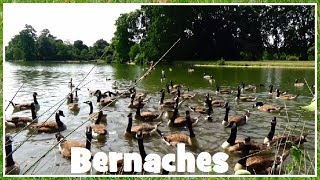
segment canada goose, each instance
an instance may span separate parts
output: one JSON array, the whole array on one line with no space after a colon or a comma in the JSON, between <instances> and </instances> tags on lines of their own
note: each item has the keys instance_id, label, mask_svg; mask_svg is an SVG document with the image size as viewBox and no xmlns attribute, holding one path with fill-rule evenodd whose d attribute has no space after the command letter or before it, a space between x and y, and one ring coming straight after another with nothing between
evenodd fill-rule
<instances>
[{"instance_id":1,"label":"canada goose","mask_svg":"<svg viewBox=\"0 0 320 180\"><path fill-rule=\"evenodd\" d=\"M295 81L294 86L297 87L303 87L304 85L304 83L303 82L299 82L298 78L297 80L296 78Z\"/></svg>"},{"instance_id":2,"label":"canada goose","mask_svg":"<svg viewBox=\"0 0 320 180\"><path fill-rule=\"evenodd\" d=\"M252 106L256 106L258 110L265 112L275 113L279 113L282 109L284 109L283 105L282 107L276 107L272 105L267 104L263 104L263 102L258 102Z\"/></svg>"},{"instance_id":3,"label":"canada goose","mask_svg":"<svg viewBox=\"0 0 320 180\"><path fill-rule=\"evenodd\" d=\"M76 86L72 83L72 77L68 83L68 87L71 87L72 88Z\"/></svg>"},{"instance_id":4,"label":"canada goose","mask_svg":"<svg viewBox=\"0 0 320 180\"><path fill-rule=\"evenodd\" d=\"M245 146L244 144L244 153L242 158L238 161L234 167L234 171L236 172L243 169L247 169L250 173L258 175L261 174L274 174L280 170L280 169L279 165L288 157L289 153L289 151L284 151L284 153L280 156L270 156L272 157L257 155L251 155L250 157L250 148L251 148L250 144L246 144Z\"/></svg>"},{"instance_id":5,"label":"canada goose","mask_svg":"<svg viewBox=\"0 0 320 180\"><path fill-rule=\"evenodd\" d=\"M170 82L171 90L176 89L176 90L179 89L183 88L183 85L181 84L176 84L174 85L172 80L170 80Z\"/></svg>"},{"instance_id":6,"label":"canada goose","mask_svg":"<svg viewBox=\"0 0 320 180\"><path fill-rule=\"evenodd\" d=\"M181 96L179 92L179 94L181 97L181 98L185 100L190 99L196 96L198 93L197 92L193 94L187 93L183 93ZM189 92L190 91L188 87L187 92Z\"/></svg>"},{"instance_id":7,"label":"canada goose","mask_svg":"<svg viewBox=\"0 0 320 180\"><path fill-rule=\"evenodd\" d=\"M200 118L201 117L192 118L191 120L190 116L190 112L188 111L186 111L186 115L185 117L181 116L178 116L178 110L177 106L175 106L174 113L173 112L173 116L170 120L169 119L168 126L181 127L187 126L187 117L189 116L190 119L192 123L192 126L196 125L198 122Z\"/></svg>"},{"instance_id":8,"label":"canada goose","mask_svg":"<svg viewBox=\"0 0 320 180\"><path fill-rule=\"evenodd\" d=\"M71 111L79 111L80 109L78 103L74 103L73 100L74 100L73 95L73 93L71 93L70 96L70 103L68 105L68 109Z\"/></svg>"},{"instance_id":9,"label":"canada goose","mask_svg":"<svg viewBox=\"0 0 320 180\"><path fill-rule=\"evenodd\" d=\"M245 138L245 141L236 141L237 131L237 126L234 124L231 129L231 130L229 138L220 146L226 151L235 154L243 154L244 149L244 145L250 142L250 138Z\"/></svg>"},{"instance_id":10,"label":"canada goose","mask_svg":"<svg viewBox=\"0 0 320 180\"><path fill-rule=\"evenodd\" d=\"M31 104L33 103L14 103L11 101L9 101L11 105L12 105L14 109L13 108L13 112L17 112L29 109L31 109ZM35 110L38 111L39 111L40 107L40 106L37 100L37 95L38 95L35 91L33 94L33 102L35 106Z\"/></svg>"},{"instance_id":11,"label":"canada goose","mask_svg":"<svg viewBox=\"0 0 320 180\"><path fill-rule=\"evenodd\" d=\"M296 97L299 97L300 94L295 95L297 96L286 95L281 95L280 91L279 90L278 88L277 90L277 94L276 99L290 100L294 100L298 98Z\"/></svg>"},{"instance_id":12,"label":"canada goose","mask_svg":"<svg viewBox=\"0 0 320 180\"><path fill-rule=\"evenodd\" d=\"M146 162L145 161L145 158L147 155L144 148L143 139L143 135L142 131L138 131L136 134L136 138L138 141L138 145L140 154L143 162L142 163Z\"/></svg>"},{"instance_id":13,"label":"canada goose","mask_svg":"<svg viewBox=\"0 0 320 180\"><path fill-rule=\"evenodd\" d=\"M107 133L106 126L102 124L100 124L102 116L103 116L103 112L101 111L99 111L98 117L95 122L95 123L91 125L92 131L92 136L95 138L100 138L105 137L105 136Z\"/></svg>"},{"instance_id":14,"label":"canada goose","mask_svg":"<svg viewBox=\"0 0 320 180\"><path fill-rule=\"evenodd\" d=\"M211 75L206 75L206 73L203 73L203 78L207 80L213 80L213 76L212 75L210 76Z\"/></svg>"},{"instance_id":15,"label":"canada goose","mask_svg":"<svg viewBox=\"0 0 320 180\"><path fill-rule=\"evenodd\" d=\"M299 136L284 134L275 135L276 117L274 117L271 122L271 129L269 133L265 139L264 140L264 144L273 145L277 145L284 146L286 143L286 148L290 148L291 147L290 143L297 145L304 144L302 143L307 142L306 138L310 132L308 131L301 134L303 135ZM288 143L290 144L287 144Z\"/></svg>"},{"instance_id":16,"label":"canada goose","mask_svg":"<svg viewBox=\"0 0 320 180\"><path fill-rule=\"evenodd\" d=\"M242 86L241 91L255 91L256 90L256 86L251 85L245 86L245 85L242 81L241 86Z\"/></svg>"},{"instance_id":17,"label":"canada goose","mask_svg":"<svg viewBox=\"0 0 320 180\"><path fill-rule=\"evenodd\" d=\"M31 130L34 130L38 132L39 133L54 133L66 130L66 127L64 123L60 120L60 116L61 116L65 117L62 110L60 110L56 112L55 117L55 122L53 121L48 121L40 123L34 124L33 124L30 126Z\"/></svg>"},{"instance_id":18,"label":"canada goose","mask_svg":"<svg viewBox=\"0 0 320 180\"><path fill-rule=\"evenodd\" d=\"M253 98L255 97L248 96L242 97L244 96L240 96L241 90L239 86L238 88L238 92L236 97L235 100L237 101L241 100L240 101L248 102L252 102L256 101L257 97Z\"/></svg>"},{"instance_id":19,"label":"canada goose","mask_svg":"<svg viewBox=\"0 0 320 180\"><path fill-rule=\"evenodd\" d=\"M132 123L133 119L132 117L132 113L129 113L128 118L128 125L126 129L125 134L127 136L131 136L135 137L137 132L141 130L144 135L152 135L156 130L161 123L162 122L157 123L156 125L152 125L147 123L142 123L138 125L132 127Z\"/></svg>"},{"instance_id":20,"label":"canada goose","mask_svg":"<svg viewBox=\"0 0 320 180\"><path fill-rule=\"evenodd\" d=\"M89 115L90 120L95 121L98 119L99 112L93 112L93 105L91 101L85 101L84 103L89 105L90 106L90 110ZM101 117L101 121L102 121L106 122L107 118L106 120L107 115L105 114Z\"/></svg>"},{"instance_id":21,"label":"canada goose","mask_svg":"<svg viewBox=\"0 0 320 180\"><path fill-rule=\"evenodd\" d=\"M64 136L59 133L61 132L56 133L55 136L56 138L59 143L59 150L60 152L64 158L71 158L71 148L74 147L81 147L85 148L89 150L91 150L92 132L92 130L90 126L89 125L86 129L86 144L83 143L83 142L76 140L68 140L64 139Z\"/></svg>"},{"instance_id":22,"label":"canada goose","mask_svg":"<svg viewBox=\"0 0 320 180\"><path fill-rule=\"evenodd\" d=\"M170 94L171 90L170 92L169 84L164 85L166 86L167 93Z\"/></svg>"},{"instance_id":23,"label":"canada goose","mask_svg":"<svg viewBox=\"0 0 320 180\"><path fill-rule=\"evenodd\" d=\"M98 91L100 90L90 90L88 87L87 89L89 93L89 96L96 96Z\"/></svg>"},{"instance_id":24,"label":"canada goose","mask_svg":"<svg viewBox=\"0 0 320 180\"><path fill-rule=\"evenodd\" d=\"M20 168L18 164L13 160L12 143L12 137L8 135L6 135L5 138L5 174L8 175L19 175L20 173Z\"/></svg>"},{"instance_id":25,"label":"canada goose","mask_svg":"<svg viewBox=\"0 0 320 180\"><path fill-rule=\"evenodd\" d=\"M32 118L28 117L20 117L16 116L11 118L12 119L6 119L5 122L6 128L11 127L24 127L31 123L36 123L37 121L37 116L35 110L35 106L33 102L31 105L31 110Z\"/></svg>"},{"instance_id":26,"label":"canada goose","mask_svg":"<svg viewBox=\"0 0 320 180\"><path fill-rule=\"evenodd\" d=\"M208 106L208 101L211 101L212 106L215 107L223 107L224 106L226 102L223 100L212 100L212 99L209 94L208 92L206 95L206 99L204 103L205 106Z\"/></svg>"},{"instance_id":27,"label":"canada goose","mask_svg":"<svg viewBox=\"0 0 320 180\"><path fill-rule=\"evenodd\" d=\"M212 101L213 100L209 99L205 102L207 104L205 105L209 108L203 107L191 107L187 105L186 105L191 111L196 112L202 114L208 114L210 109L212 112Z\"/></svg>"},{"instance_id":28,"label":"canada goose","mask_svg":"<svg viewBox=\"0 0 320 180\"><path fill-rule=\"evenodd\" d=\"M185 134L175 134L165 135L158 129L156 129L156 130L160 136L161 136L163 141L169 146L174 146L174 148L177 144L178 143L184 143L189 146L193 146L194 144L195 139L195 135L192 128L192 124L190 116L188 116L186 117L187 121L187 126L189 130L190 135L189 136Z\"/></svg>"},{"instance_id":29,"label":"canada goose","mask_svg":"<svg viewBox=\"0 0 320 180\"><path fill-rule=\"evenodd\" d=\"M97 105L99 106L114 105L115 105L115 98L111 98L109 93L109 97L107 97L103 98L102 95L101 91L99 90L97 90L97 95L98 93L97 100ZM108 92L109 91L105 92L108 93Z\"/></svg>"},{"instance_id":30,"label":"canada goose","mask_svg":"<svg viewBox=\"0 0 320 180\"><path fill-rule=\"evenodd\" d=\"M136 110L139 106L139 102L140 98L137 102L137 100L135 100L135 96L133 93L130 98L131 98L130 105L129 103L128 108L136 108ZM146 104L144 103L140 104L142 105L142 107Z\"/></svg>"},{"instance_id":31,"label":"canada goose","mask_svg":"<svg viewBox=\"0 0 320 180\"><path fill-rule=\"evenodd\" d=\"M119 83L116 81L115 80L112 84L112 89L118 89L119 87Z\"/></svg>"},{"instance_id":32,"label":"canada goose","mask_svg":"<svg viewBox=\"0 0 320 180\"><path fill-rule=\"evenodd\" d=\"M273 92L273 85L269 85L270 91L269 89L269 94L272 95L276 96L277 95L277 91L278 90L277 88L275 92ZM288 92L280 92L281 95L284 95Z\"/></svg>"},{"instance_id":33,"label":"canada goose","mask_svg":"<svg viewBox=\"0 0 320 180\"><path fill-rule=\"evenodd\" d=\"M135 99L135 100L142 99L140 100L145 100L145 99L147 95L147 93L141 93L143 92L137 93L135 88L133 88L132 91L133 95L134 93Z\"/></svg>"},{"instance_id":34,"label":"canada goose","mask_svg":"<svg viewBox=\"0 0 320 180\"><path fill-rule=\"evenodd\" d=\"M233 91L226 89L220 89L220 86L218 85L216 85L216 94L232 94L233 92Z\"/></svg>"},{"instance_id":35,"label":"canada goose","mask_svg":"<svg viewBox=\"0 0 320 180\"><path fill-rule=\"evenodd\" d=\"M142 104L142 102L143 101L139 100L138 108L137 108L135 116L135 119L142 121L154 121L161 120L162 118L163 112L164 114L163 110L160 114L158 114L154 112L141 112Z\"/></svg>"},{"instance_id":36,"label":"canada goose","mask_svg":"<svg viewBox=\"0 0 320 180\"><path fill-rule=\"evenodd\" d=\"M169 100L165 101L164 100L165 93L163 88L160 92L161 92L161 96L160 101L159 103L161 108L171 108L171 109L173 108L175 104L179 104L179 97L175 97L173 100Z\"/></svg>"},{"instance_id":37,"label":"canada goose","mask_svg":"<svg viewBox=\"0 0 320 180\"><path fill-rule=\"evenodd\" d=\"M75 97L73 97L73 102L76 103L79 101L78 92L77 94L78 90L79 90L81 89L77 88L75 90ZM69 93L69 95L67 97L67 104L70 104L71 102L71 94L73 93Z\"/></svg>"},{"instance_id":38,"label":"canada goose","mask_svg":"<svg viewBox=\"0 0 320 180\"><path fill-rule=\"evenodd\" d=\"M116 95L122 98L131 97L131 96L134 92L134 89L133 91L134 88L129 88L128 92L127 90L123 91L116 91Z\"/></svg>"},{"instance_id":39,"label":"canada goose","mask_svg":"<svg viewBox=\"0 0 320 180\"><path fill-rule=\"evenodd\" d=\"M188 68L188 72L190 73L195 71L194 70L193 68Z\"/></svg>"},{"instance_id":40,"label":"canada goose","mask_svg":"<svg viewBox=\"0 0 320 180\"><path fill-rule=\"evenodd\" d=\"M242 115L238 115L228 116L230 109L229 105L227 108L226 106L226 111L225 116L222 122L222 124L226 127L231 127L234 123L238 126L246 124L249 119L250 115L250 112L248 111L244 113L246 114Z\"/></svg>"}]
</instances>

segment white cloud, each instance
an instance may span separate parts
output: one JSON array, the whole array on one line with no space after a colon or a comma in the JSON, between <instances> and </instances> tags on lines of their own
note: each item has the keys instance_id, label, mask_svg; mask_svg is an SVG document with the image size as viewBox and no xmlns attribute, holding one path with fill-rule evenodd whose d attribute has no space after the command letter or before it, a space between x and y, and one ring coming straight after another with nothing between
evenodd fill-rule
<instances>
[{"instance_id":1,"label":"white cloud","mask_svg":"<svg viewBox=\"0 0 320 180\"><path fill-rule=\"evenodd\" d=\"M58 4L51 4L45 3L41 4L33 3L26 3L22 4L18 3L5 3L3 7L3 23L4 45L7 45L10 40L24 28L25 24L33 25L38 35L42 29L49 29L51 34L62 40L72 42L76 40L82 40L85 44L90 46L99 39L106 39L109 43L116 29L115 24L116 19L121 15L119 14L130 12L140 8L141 4L128 3L116 4L107 3L105 4L95 4L91 3L85 4L68 4L64 3Z\"/></svg>"}]
</instances>

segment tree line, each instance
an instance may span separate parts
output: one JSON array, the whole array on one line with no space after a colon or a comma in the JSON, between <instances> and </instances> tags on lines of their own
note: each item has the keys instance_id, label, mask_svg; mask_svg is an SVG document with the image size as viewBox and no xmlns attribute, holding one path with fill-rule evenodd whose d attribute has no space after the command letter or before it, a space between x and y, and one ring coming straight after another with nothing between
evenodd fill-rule
<instances>
[{"instance_id":1,"label":"tree line","mask_svg":"<svg viewBox=\"0 0 320 180\"><path fill-rule=\"evenodd\" d=\"M10 41L6 49L6 59L47 60L57 60L74 59L81 60L98 59L104 52L103 60L110 62L124 63L128 62L145 63L159 59L179 37L181 40L173 50L169 52L165 58L166 62L193 60L191 61L206 60L210 61L221 60L248 60L252 61L259 60L314 60L315 46L315 10L313 5L281 6L277 5L267 6L241 6L237 5L227 6L157 6L143 5L141 9L128 13L123 14L116 20L116 30L110 44L102 40L97 41L92 47L88 47L79 40L72 44L68 44L52 36L48 30L43 30L40 36L36 38L34 29L29 25Z\"/></svg>"}]
</instances>

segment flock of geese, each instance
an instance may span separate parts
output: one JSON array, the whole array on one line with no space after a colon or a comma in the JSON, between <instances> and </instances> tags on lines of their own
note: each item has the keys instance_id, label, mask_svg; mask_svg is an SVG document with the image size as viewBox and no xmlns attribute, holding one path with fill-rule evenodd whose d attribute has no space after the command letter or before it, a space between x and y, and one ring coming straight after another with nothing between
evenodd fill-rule
<instances>
[{"instance_id":1,"label":"flock of geese","mask_svg":"<svg viewBox=\"0 0 320 180\"><path fill-rule=\"evenodd\" d=\"M62 121L61 117L64 117L64 111L58 110L55 114L55 121L37 122L37 112L40 108L37 98L37 92L33 93L33 102L29 103L19 103L9 102L13 107L13 112L31 110L31 117L14 116L5 120L5 124L6 128L15 128L28 126L30 130L39 133L54 133L62 156L67 159L71 157L71 147L83 147L91 150L92 139L99 141L104 141L109 130L106 126L107 117L102 110L94 112L94 104L98 107L110 106L115 105L117 99L122 98L130 98L130 103L127 108L134 109L135 113L130 112L127 116L127 127L122 128L125 136L137 139L140 153L143 159L146 155L143 143L143 138L161 138L165 144L174 148L179 143L184 143L188 146L195 146L197 132L192 129L202 118L208 121L215 121L213 114L213 108L219 108L225 111L225 117L221 119L222 127L226 128L230 128L230 135L227 140L221 144L221 148L227 153L238 155L239 159L234 168L235 173L244 170L248 171L252 174L273 174L277 173L281 164L289 155L289 149L293 144L299 145L304 143L309 132L306 132L301 135L281 134L276 134L275 129L277 121L277 117L273 115L270 116L271 123L270 127L270 131L261 142L255 141L248 137L244 139L237 139L238 126L249 126L248 122L251 113L248 111L241 115L230 115L230 106L228 101L215 99L211 96L220 97L232 97L236 102L243 103L248 102L260 111L270 113L279 113L285 107L279 107L259 101L257 101L257 97L247 96L247 92L254 93L258 88L264 85L246 85L242 83L235 89L229 89L216 85L215 91L204 94L193 92L188 88L181 84L175 84L170 80L160 91L159 107L160 111L143 111L144 106L148 105L150 98L145 92L137 92L136 88L132 87L128 90L118 90L119 83L114 83L111 88L115 91L88 90L89 96L96 97L97 102L88 101L82 102L88 105L89 109L89 113L88 117L93 123L85 128L86 141L75 139L66 139L61 133L67 129L67 125ZM6 135L5 140L6 159L5 170L5 174L19 174L20 170L18 164L13 160L12 145L12 136ZM67 97L68 110L72 111L79 111L79 100L78 93L79 89L74 86L71 79L68 85L71 90L74 89ZM294 100L298 98L300 94L294 95L279 90L281 89L274 89L273 85L269 85L269 95L275 99L290 100ZM167 118L167 125L179 129L186 127L190 133L164 133L158 126ZM190 102L196 96L203 97L203 106L189 106L188 104L181 106L186 102ZM203 74L203 79L211 83L215 81L212 75ZM123 174L123 160L118 160L118 174ZM283 154L279 155L274 155L273 150L279 146L283 148ZM293 86L302 88L305 84L296 80ZM164 71L161 72L161 82L167 79ZM182 106L186 109L183 113L178 111ZM170 174L164 169L161 174ZM187 71L191 73L195 70L190 68ZM191 112L198 115L191 117Z\"/></svg>"}]
</instances>

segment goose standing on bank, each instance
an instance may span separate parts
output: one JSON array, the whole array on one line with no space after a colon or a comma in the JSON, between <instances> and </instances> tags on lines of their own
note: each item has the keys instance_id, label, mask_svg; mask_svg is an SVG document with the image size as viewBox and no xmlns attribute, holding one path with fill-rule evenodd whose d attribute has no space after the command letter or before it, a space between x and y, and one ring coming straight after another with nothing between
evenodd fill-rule
<instances>
[{"instance_id":1,"label":"goose standing on bank","mask_svg":"<svg viewBox=\"0 0 320 180\"><path fill-rule=\"evenodd\" d=\"M5 122L5 127L7 128L14 127L12 128L20 127L24 127L30 124L31 123L37 123L37 117L35 109L35 106L33 102L31 105L31 110L32 118L28 117L25 117L15 116L10 119L6 119Z\"/></svg>"},{"instance_id":2,"label":"goose standing on bank","mask_svg":"<svg viewBox=\"0 0 320 180\"><path fill-rule=\"evenodd\" d=\"M5 137L5 175L19 175L20 173L20 168L18 164L13 160L12 143L12 137L7 135Z\"/></svg>"},{"instance_id":3,"label":"goose standing on bank","mask_svg":"<svg viewBox=\"0 0 320 180\"><path fill-rule=\"evenodd\" d=\"M60 116L61 116L65 117L62 110L60 110L56 112L55 117L55 121L48 121L40 123L33 124L30 126L31 130L34 130L39 133L54 133L66 130L66 127L64 123L60 120Z\"/></svg>"},{"instance_id":4,"label":"goose standing on bank","mask_svg":"<svg viewBox=\"0 0 320 180\"><path fill-rule=\"evenodd\" d=\"M14 103L11 101L9 101L11 105L12 105L14 109L13 108L13 112L17 112L25 110L31 109L31 104L33 103ZM35 110L38 111L39 111L40 107L40 106L37 100L37 95L38 95L35 91L33 94L33 102L35 106Z\"/></svg>"}]
</instances>

